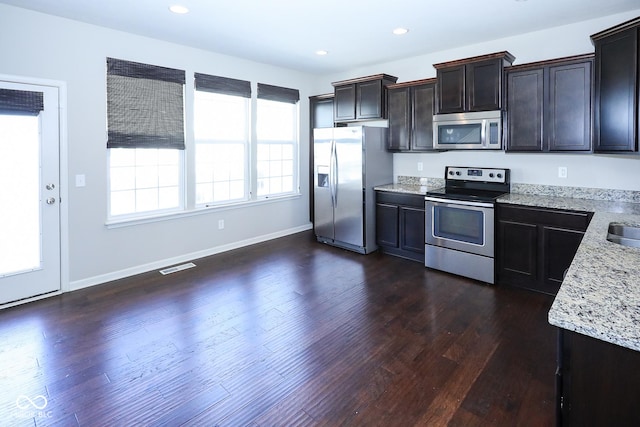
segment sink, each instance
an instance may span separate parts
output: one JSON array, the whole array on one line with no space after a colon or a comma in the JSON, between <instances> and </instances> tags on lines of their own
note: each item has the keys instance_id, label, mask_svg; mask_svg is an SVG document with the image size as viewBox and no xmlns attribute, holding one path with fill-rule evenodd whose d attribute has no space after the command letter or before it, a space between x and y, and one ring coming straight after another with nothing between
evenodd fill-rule
<instances>
[{"instance_id":1,"label":"sink","mask_svg":"<svg viewBox=\"0 0 640 427\"><path fill-rule=\"evenodd\" d=\"M635 226L611 222L608 228L607 240L626 246L640 248L640 226Z\"/></svg>"}]
</instances>

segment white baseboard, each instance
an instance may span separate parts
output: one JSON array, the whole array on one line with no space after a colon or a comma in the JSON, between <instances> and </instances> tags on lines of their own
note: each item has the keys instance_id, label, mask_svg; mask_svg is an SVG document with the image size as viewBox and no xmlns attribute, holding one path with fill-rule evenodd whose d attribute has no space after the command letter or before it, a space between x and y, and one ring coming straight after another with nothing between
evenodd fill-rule
<instances>
[{"instance_id":1,"label":"white baseboard","mask_svg":"<svg viewBox=\"0 0 640 427\"><path fill-rule=\"evenodd\" d=\"M312 224L310 223L305 225L251 238L240 241L170 258L113 272L76 281L69 282L69 291L77 290L101 284L154 270L158 270L169 266L220 253L239 248L285 236L312 229Z\"/></svg>"}]
</instances>

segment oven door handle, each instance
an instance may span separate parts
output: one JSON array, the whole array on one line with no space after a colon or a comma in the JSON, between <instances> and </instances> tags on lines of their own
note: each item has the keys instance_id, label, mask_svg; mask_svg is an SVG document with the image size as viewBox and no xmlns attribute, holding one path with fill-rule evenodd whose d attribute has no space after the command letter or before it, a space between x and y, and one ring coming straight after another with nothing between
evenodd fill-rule
<instances>
[{"instance_id":1,"label":"oven door handle","mask_svg":"<svg viewBox=\"0 0 640 427\"><path fill-rule=\"evenodd\" d=\"M450 199L445 199L426 196L424 201L430 202L448 204L479 207L491 208L495 207L493 203L485 202L463 201Z\"/></svg>"}]
</instances>

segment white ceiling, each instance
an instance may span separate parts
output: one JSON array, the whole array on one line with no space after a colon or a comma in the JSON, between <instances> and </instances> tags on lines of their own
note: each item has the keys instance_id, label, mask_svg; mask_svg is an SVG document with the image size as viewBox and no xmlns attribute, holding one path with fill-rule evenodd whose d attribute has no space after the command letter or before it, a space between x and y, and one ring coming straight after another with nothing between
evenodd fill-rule
<instances>
[{"instance_id":1,"label":"white ceiling","mask_svg":"<svg viewBox=\"0 0 640 427\"><path fill-rule=\"evenodd\" d=\"M623 12L640 8L640 0L397 0L390 1L366 0L0 0L3 3L115 29L265 63L312 73L331 73L486 41ZM185 15L172 14L167 7L173 4L182 4L191 10ZM397 27L406 27L410 32L403 36L394 36L391 31ZM314 53L321 48L330 53L321 57Z\"/></svg>"}]
</instances>

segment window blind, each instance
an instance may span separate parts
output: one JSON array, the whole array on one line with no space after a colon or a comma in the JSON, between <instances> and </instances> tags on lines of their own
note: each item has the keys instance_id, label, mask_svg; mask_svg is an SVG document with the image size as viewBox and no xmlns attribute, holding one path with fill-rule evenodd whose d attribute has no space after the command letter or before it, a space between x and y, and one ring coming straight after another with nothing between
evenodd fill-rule
<instances>
[{"instance_id":1,"label":"window blind","mask_svg":"<svg viewBox=\"0 0 640 427\"><path fill-rule=\"evenodd\" d=\"M15 115L30 115L37 116L40 112L44 110L43 97L43 92L26 91L7 89L0 89L0 114Z\"/></svg>"},{"instance_id":2,"label":"window blind","mask_svg":"<svg viewBox=\"0 0 640 427\"><path fill-rule=\"evenodd\" d=\"M107 105L108 135L107 148L163 148L184 149L184 95L185 71L111 58L107 58Z\"/></svg>"},{"instance_id":3,"label":"window blind","mask_svg":"<svg viewBox=\"0 0 640 427\"><path fill-rule=\"evenodd\" d=\"M195 73L195 90L228 95L238 96L246 98L251 98L251 89L250 82L242 80L199 73Z\"/></svg>"},{"instance_id":4,"label":"window blind","mask_svg":"<svg viewBox=\"0 0 640 427\"><path fill-rule=\"evenodd\" d=\"M299 101L299 92L297 89L293 89L276 86L269 85L261 83L258 83L258 89L257 98L260 99L289 103L294 104Z\"/></svg>"}]
</instances>

